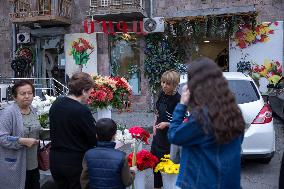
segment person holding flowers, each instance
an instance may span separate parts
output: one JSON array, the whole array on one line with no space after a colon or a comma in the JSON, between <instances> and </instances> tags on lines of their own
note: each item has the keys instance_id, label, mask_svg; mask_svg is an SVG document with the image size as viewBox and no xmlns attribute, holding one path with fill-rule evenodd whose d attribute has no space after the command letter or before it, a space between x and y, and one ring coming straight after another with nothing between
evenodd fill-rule
<instances>
[{"instance_id":1,"label":"person holding flowers","mask_svg":"<svg viewBox=\"0 0 284 189\"><path fill-rule=\"evenodd\" d=\"M160 159L166 154L170 154L170 144L167 137L168 127L172 118L172 114L176 105L177 105L180 100L180 95L177 91L177 87L180 81L180 74L173 70L170 70L163 73L161 79L161 83L162 91L160 94L156 103L157 116L153 128L153 139L151 147L151 151L154 155ZM154 188L160 188L163 186L161 172L154 172Z\"/></svg>"},{"instance_id":2,"label":"person holding flowers","mask_svg":"<svg viewBox=\"0 0 284 189\"><path fill-rule=\"evenodd\" d=\"M112 119L108 118L103 118L98 120L96 124L98 144L96 148L91 149L86 152L82 164L83 168L80 181L81 183L82 189L112 188L121 189L125 189L126 186L130 186L134 179L135 175L135 171L130 171L126 154L120 150L114 149L116 144L113 142L117 129L117 125Z\"/></svg>"},{"instance_id":3,"label":"person holding flowers","mask_svg":"<svg viewBox=\"0 0 284 189\"><path fill-rule=\"evenodd\" d=\"M196 188L201 189L240 189L241 153L241 146L243 139L245 123L240 110L233 94L228 87L228 83L222 74L222 72L218 65L208 58L201 58L189 64L188 73L188 83L183 88L180 102L176 107L173 114L173 118L169 127L168 136L170 143L182 146L180 169L176 184L179 188L194 189ZM190 114L187 121L183 121L189 106Z\"/></svg>"},{"instance_id":4,"label":"person holding flowers","mask_svg":"<svg viewBox=\"0 0 284 189\"><path fill-rule=\"evenodd\" d=\"M94 82L92 78L89 74L82 72L78 72L73 75L68 83L69 91L69 96L59 97L53 102L49 112L51 145L50 158L50 168L52 176L59 189L80 189L80 177L82 170L82 162L85 152L97 145L96 134L95 121L90 110L86 105L87 101L94 86Z\"/></svg>"}]
</instances>

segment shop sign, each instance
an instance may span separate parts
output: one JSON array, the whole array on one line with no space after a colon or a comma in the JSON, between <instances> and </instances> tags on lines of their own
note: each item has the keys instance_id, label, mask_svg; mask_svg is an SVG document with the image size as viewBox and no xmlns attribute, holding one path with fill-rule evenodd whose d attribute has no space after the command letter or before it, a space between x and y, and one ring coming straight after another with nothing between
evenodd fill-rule
<instances>
[{"instance_id":1,"label":"shop sign","mask_svg":"<svg viewBox=\"0 0 284 189\"><path fill-rule=\"evenodd\" d=\"M131 33L135 33L138 35L147 35L147 33L143 31L144 25L143 21L133 21L129 23L129 22L124 21L120 21L116 22L103 20L101 21L95 20L85 19L83 23L84 28L84 32L88 34L94 33L96 31L101 31L106 34L109 35L115 35L118 33L123 33L125 34L131 32Z\"/></svg>"}]
</instances>

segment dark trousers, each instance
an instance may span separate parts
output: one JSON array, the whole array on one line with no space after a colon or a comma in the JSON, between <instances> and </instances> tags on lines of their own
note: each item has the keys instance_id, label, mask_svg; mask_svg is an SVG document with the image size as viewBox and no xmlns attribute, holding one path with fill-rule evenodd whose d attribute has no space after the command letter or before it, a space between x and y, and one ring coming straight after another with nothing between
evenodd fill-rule
<instances>
[{"instance_id":1,"label":"dark trousers","mask_svg":"<svg viewBox=\"0 0 284 189\"><path fill-rule=\"evenodd\" d=\"M53 178L56 184L58 189L81 189L80 182L80 178L82 170L82 158L80 154L80 157L79 157L73 154L58 152L51 151L50 154L50 170Z\"/></svg>"},{"instance_id":2,"label":"dark trousers","mask_svg":"<svg viewBox=\"0 0 284 189\"><path fill-rule=\"evenodd\" d=\"M156 172L153 172L154 176L154 188L159 188L163 187L162 176L160 172L154 173Z\"/></svg>"},{"instance_id":3,"label":"dark trousers","mask_svg":"<svg viewBox=\"0 0 284 189\"><path fill-rule=\"evenodd\" d=\"M284 154L283 152L281 166L280 170L279 183L279 189L284 189Z\"/></svg>"},{"instance_id":4,"label":"dark trousers","mask_svg":"<svg viewBox=\"0 0 284 189\"><path fill-rule=\"evenodd\" d=\"M39 181L40 177L38 168L35 169L26 171L26 178L25 185L25 189L40 189L40 185Z\"/></svg>"}]
</instances>

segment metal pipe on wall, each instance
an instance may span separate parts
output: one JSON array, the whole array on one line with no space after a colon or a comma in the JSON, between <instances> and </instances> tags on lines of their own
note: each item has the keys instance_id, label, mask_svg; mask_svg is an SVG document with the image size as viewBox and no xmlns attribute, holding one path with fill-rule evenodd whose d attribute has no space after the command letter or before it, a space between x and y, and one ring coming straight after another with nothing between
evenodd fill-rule
<instances>
[{"instance_id":1,"label":"metal pipe on wall","mask_svg":"<svg viewBox=\"0 0 284 189\"><path fill-rule=\"evenodd\" d=\"M154 17L153 16L153 0L150 0L150 18Z\"/></svg>"}]
</instances>

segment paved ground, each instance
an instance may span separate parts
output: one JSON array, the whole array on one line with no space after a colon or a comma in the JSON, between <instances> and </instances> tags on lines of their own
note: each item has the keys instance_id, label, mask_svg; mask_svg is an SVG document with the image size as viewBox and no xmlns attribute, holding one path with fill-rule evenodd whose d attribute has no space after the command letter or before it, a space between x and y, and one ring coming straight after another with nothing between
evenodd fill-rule
<instances>
[{"instance_id":1,"label":"paved ground","mask_svg":"<svg viewBox=\"0 0 284 189\"><path fill-rule=\"evenodd\" d=\"M282 156L284 149L284 127L283 122L276 118L275 117L274 122L276 133L276 152L274 157L269 164L262 164L258 162L254 161L249 161L245 162L242 171L242 177L241 181L243 189L278 189L278 182L279 172L281 161ZM113 119L117 121L118 123L123 124L129 127L136 125L147 127L151 127L153 122L154 116L152 113L134 112L130 114L124 113L119 114L113 113ZM153 176L151 171L147 171L146 178L146 189L153 189ZM43 189L55 189L54 185L49 182L41 188ZM129 151L126 146L123 150ZM144 147L149 149L150 147L149 145Z\"/></svg>"}]
</instances>

